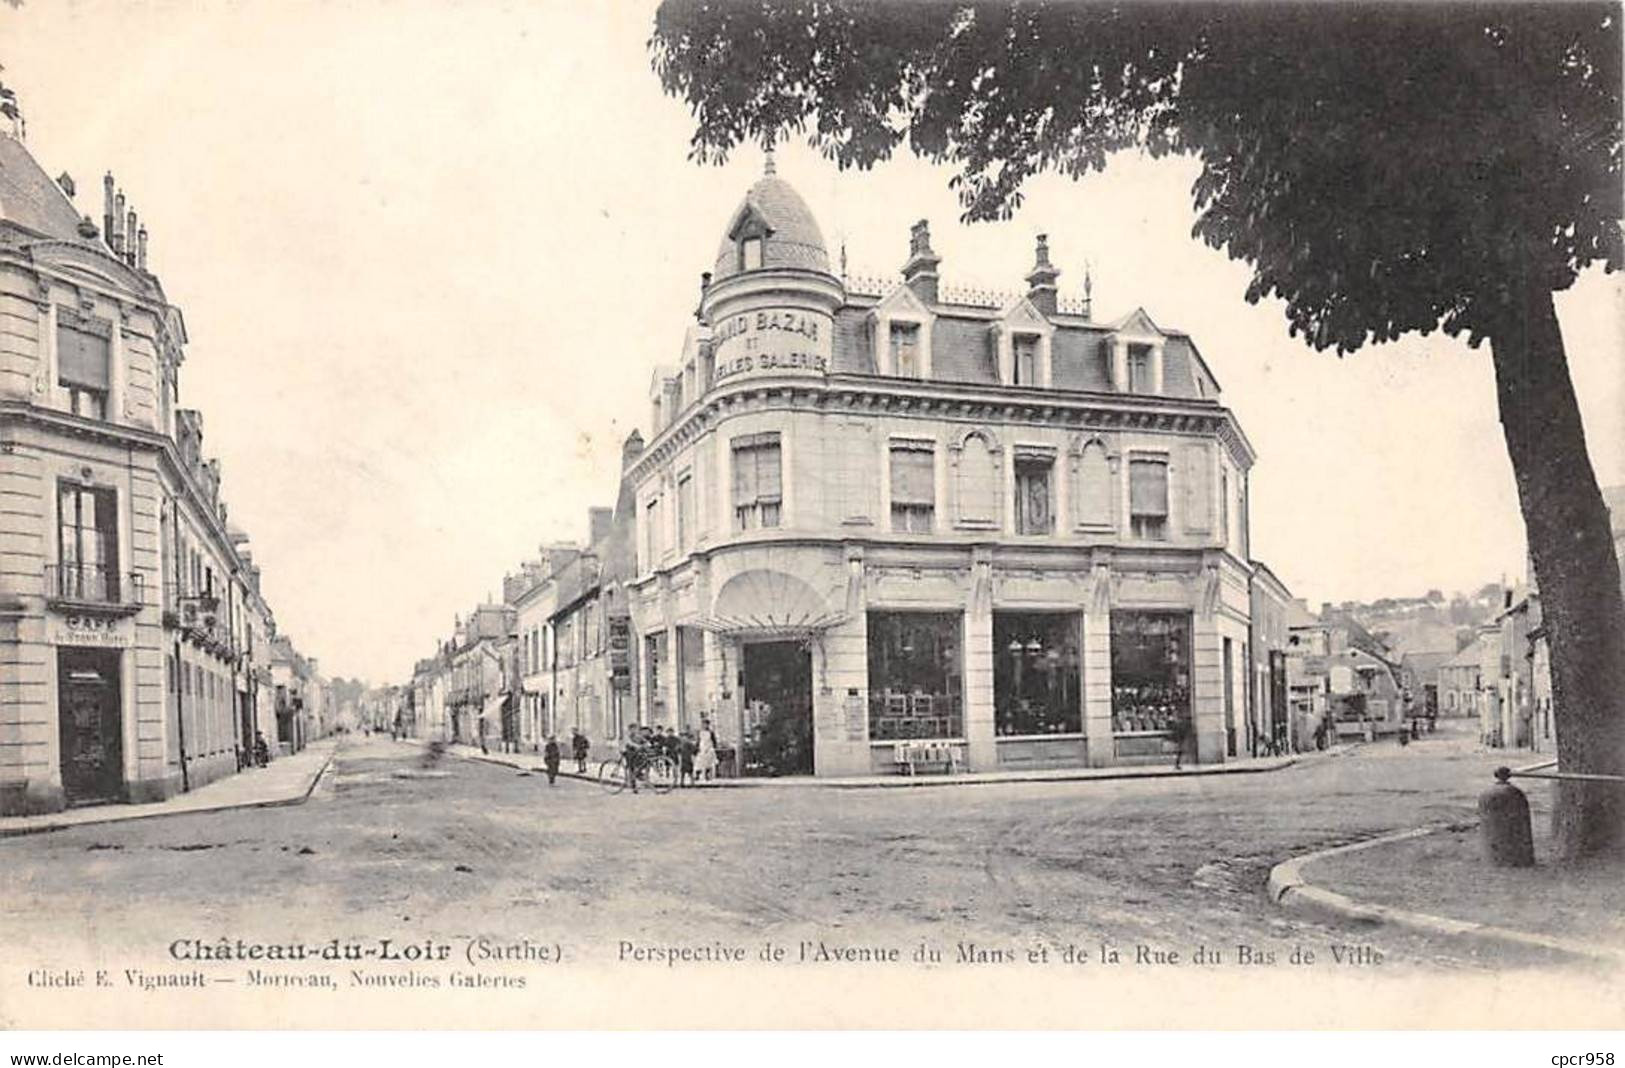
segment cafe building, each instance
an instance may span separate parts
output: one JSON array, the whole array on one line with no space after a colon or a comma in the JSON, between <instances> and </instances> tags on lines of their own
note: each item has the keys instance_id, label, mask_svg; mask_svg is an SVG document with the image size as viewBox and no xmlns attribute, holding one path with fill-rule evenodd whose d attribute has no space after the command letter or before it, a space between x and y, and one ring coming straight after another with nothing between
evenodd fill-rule
<instances>
[{"instance_id":1,"label":"cafe building","mask_svg":"<svg viewBox=\"0 0 1625 1068\"><path fill-rule=\"evenodd\" d=\"M104 181L101 221L80 213L71 177L49 178L15 133L0 132L0 716L0 815L27 814L86 804L159 800L238 770L255 732L271 725L258 688L269 679L264 647L273 625L242 533L229 526L220 493L220 466L202 456L202 416L178 406L178 378L186 338L183 319L147 266L148 232L110 174Z\"/></svg>"},{"instance_id":2,"label":"cafe building","mask_svg":"<svg viewBox=\"0 0 1625 1068\"><path fill-rule=\"evenodd\" d=\"M644 449L626 459L623 490L635 506L633 574L625 584L633 634L639 720L685 728L707 718L744 773L840 776L933 766L977 771L1172 763L1183 745L1186 762L1221 762L1245 751L1245 706L1250 674L1247 476L1255 456L1192 338L1138 310L1099 322L1087 299L1063 300L1045 237L1039 236L1025 287L1006 299L957 293L942 284L926 221L914 224L899 279L862 283L835 273L817 220L771 164L728 219L677 362L656 372L650 394L652 431Z\"/></svg>"}]
</instances>

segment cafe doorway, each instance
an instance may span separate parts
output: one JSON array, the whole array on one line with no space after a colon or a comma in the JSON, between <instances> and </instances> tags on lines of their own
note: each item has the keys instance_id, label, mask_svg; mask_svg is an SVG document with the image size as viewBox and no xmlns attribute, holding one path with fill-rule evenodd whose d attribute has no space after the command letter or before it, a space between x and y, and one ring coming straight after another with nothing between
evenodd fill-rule
<instances>
[{"instance_id":1,"label":"cafe doorway","mask_svg":"<svg viewBox=\"0 0 1625 1068\"><path fill-rule=\"evenodd\" d=\"M744 644L742 660L743 726L743 774L773 776L814 774L811 657L809 647L802 641L770 641Z\"/></svg>"},{"instance_id":2,"label":"cafe doorway","mask_svg":"<svg viewBox=\"0 0 1625 1068\"><path fill-rule=\"evenodd\" d=\"M84 648L58 648L58 712L62 786L69 805L102 803L123 799L123 773L120 650Z\"/></svg>"}]
</instances>

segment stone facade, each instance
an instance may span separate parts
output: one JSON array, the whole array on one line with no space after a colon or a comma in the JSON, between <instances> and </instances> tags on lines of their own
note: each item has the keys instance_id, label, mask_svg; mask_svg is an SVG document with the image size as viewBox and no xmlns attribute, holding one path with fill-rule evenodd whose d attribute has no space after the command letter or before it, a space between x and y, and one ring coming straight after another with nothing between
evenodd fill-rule
<instances>
[{"instance_id":1,"label":"stone facade","mask_svg":"<svg viewBox=\"0 0 1625 1068\"><path fill-rule=\"evenodd\" d=\"M754 186L732 219L677 366L655 376L648 447L626 461L636 555L625 588L638 664L637 711L642 722L691 728L706 716L748 769L838 775L888 770L917 756L976 769L1172 762L1181 743L1188 759L1214 763L1245 752L1251 606L1246 483L1254 454L1190 337L1161 328L1143 311L1098 324L1081 304L1062 309L1042 237L1026 294L997 307L942 298L926 226L916 226L900 284L867 293L830 273L816 223L791 187L770 174Z\"/></svg>"},{"instance_id":2,"label":"stone facade","mask_svg":"<svg viewBox=\"0 0 1625 1068\"><path fill-rule=\"evenodd\" d=\"M0 812L52 811L70 804L159 800L235 771L276 716L267 694L274 622L242 534L228 524L217 463L202 454L202 416L175 406L186 335L183 320L146 264L147 234L107 176L102 227L80 213L16 138L0 136L0 603Z\"/></svg>"}]
</instances>

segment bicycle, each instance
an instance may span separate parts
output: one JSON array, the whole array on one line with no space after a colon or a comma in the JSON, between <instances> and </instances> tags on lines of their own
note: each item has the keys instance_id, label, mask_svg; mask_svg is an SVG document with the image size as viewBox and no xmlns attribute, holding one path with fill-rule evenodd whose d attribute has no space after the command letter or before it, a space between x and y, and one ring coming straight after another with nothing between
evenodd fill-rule
<instances>
[{"instance_id":1,"label":"bicycle","mask_svg":"<svg viewBox=\"0 0 1625 1068\"><path fill-rule=\"evenodd\" d=\"M679 774L677 763L666 756L655 756L642 762L637 773L639 784L647 786L659 795L669 793L677 786ZM628 785L624 761L621 757L601 762L598 773L598 784L609 794L620 794Z\"/></svg>"}]
</instances>

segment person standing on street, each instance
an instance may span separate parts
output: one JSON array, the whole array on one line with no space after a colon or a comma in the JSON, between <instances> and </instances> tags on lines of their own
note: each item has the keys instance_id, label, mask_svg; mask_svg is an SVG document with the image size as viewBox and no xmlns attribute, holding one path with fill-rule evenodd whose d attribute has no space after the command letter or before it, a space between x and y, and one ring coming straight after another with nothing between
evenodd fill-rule
<instances>
[{"instance_id":1,"label":"person standing on street","mask_svg":"<svg viewBox=\"0 0 1625 1068\"><path fill-rule=\"evenodd\" d=\"M561 752L559 744L555 736L549 734L544 749L544 762L549 786L554 786L559 769L561 757Z\"/></svg>"},{"instance_id":2,"label":"person standing on street","mask_svg":"<svg viewBox=\"0 0 1625 1068\"><path fill-rule=\"evenodd\" d=\"M697 751L694 757L693 769L695 781L713 781L718 763L716 739L708 717L702 717L697 742Z\"/></svg>"},{"instance_id":3,"label":"person standing on street","mask_svg":"<svg viewBox=\"0 0 1625 1068\"><path fill-rule=\"evenodd\" d=\"M1168 732L1170 738L1176 746L1176 758L1174 767L1176 771L1181 769L1187 745L1191 732L1189 720L1183 717L1176 717L1169 723Z\"/></svg>"},{"instance_id":4,"label":"person standing on street","mask_svg":"<svg viewBox=\"0 0 1625 1068\"><path fill-rule=\"evenodd\" d=\"M587 774L587 764L590 748L590 742L578 726L572 729L572 755L576 762L578 774Z\"/></svg>"}]
</instances>

